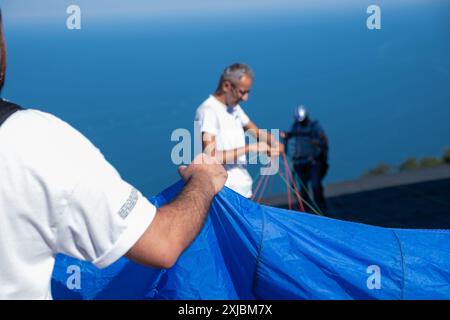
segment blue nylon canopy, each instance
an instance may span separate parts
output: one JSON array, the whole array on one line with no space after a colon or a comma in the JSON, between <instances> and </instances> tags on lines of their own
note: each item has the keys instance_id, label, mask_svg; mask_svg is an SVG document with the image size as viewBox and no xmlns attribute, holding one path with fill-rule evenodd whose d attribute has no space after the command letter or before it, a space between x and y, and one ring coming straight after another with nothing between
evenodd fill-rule
<instances>
[{"instance_id":1,"label":"blue nylon canopy","mask_svg":"<svg viewBox=\"0 0 450 320\"><path fill-rule=\"evenodd\" d=\"M450 299L450 230L415 230L384 228L344 221L260 205L244 198L226 187L215 198L202 231L191 245L180 257L175 266L167 270L147 268L122 258L108 268L101 270L87 262L80 261L64 255L57 256L52 279L53 299ZM163 205L175 197L183 187L183 182L179 181L150 200L158 207ZM70 286L72 267L77 265L81 271L80 288Z\"/></svg>"}]
</instances>

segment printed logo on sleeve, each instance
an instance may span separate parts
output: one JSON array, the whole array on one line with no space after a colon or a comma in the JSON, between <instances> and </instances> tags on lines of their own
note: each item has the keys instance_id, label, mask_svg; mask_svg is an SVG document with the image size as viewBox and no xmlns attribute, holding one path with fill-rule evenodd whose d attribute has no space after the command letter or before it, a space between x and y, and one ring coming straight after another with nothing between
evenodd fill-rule
<instances>
[{"instance_id":1,"label":"printed logo on sleeve","mask_svg":"<svg viewBox=\"0 0 450 320\"><path fill-rule=\"evenodd\" d=\"M138 191L134 188L132 188L131 192L127 200L124 204L119 211L119 216L123 219L125 219L133 209L135 206L137 202L138 198Z\"/></svg>"}]
</instances>

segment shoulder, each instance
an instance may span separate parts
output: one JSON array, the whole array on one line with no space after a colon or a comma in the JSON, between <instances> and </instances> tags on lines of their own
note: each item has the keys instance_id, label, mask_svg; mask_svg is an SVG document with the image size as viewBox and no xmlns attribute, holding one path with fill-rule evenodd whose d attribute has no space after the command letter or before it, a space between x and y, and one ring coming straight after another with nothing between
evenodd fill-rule
<instances>
[{"instance_id":1,"label":"shoulder","mask_svg":"<svg viewBox=\"0 0 450 320\"><path fill-rule=\"evenodd\" d=\"M207 118L215 117L217 113L217 109L216 104L213 98L211 97L207 98L198 108L197 107L195 120L197 121L201 121L202 119Z\"/></svg>"},{"instance_id":2,"label":"shoulder","mask_svg":"<svg viewBox=\"0 0 450 320\"><path fill-rule=\"evenodd\" d=\"M250 120L248 116L240 105L237 105L235 108L235 109L237 113L241 119L244 119L248 122Z\"/></svg>"},{"instance_id":3,"label":"shoulder","mask_svg":"<svg viewBox=\"0 0 450 320\"><path fill-rule=\"evenodd\" d=\"M40 181L45 184L46 188L53 191L57 194L68 194L84 177L98 177L100 172L107 170L119 175L106 160L100 150L95 147L85 136L67 123L56 116L48 113L32 109L15 112L0 130L0 157L5 157L7 165L11 170L16 170L22 174L17 181ZM29 180L30 176L34 179Z\"/></svg>"},{"instance_id":4,"label":"shoulder","mask_svg":"<svg viewBox=\"0 0 450 320\"><path fill-rule=\"evenodd\" d=\"M10 119L14 121L15 122L21 121L22 122L30 121L30 123L37 124L42 122L57 121L60 119L49 113L35 109L29 108L31 109L27 109L21 110L13 114Z\"/></svg>"},{"instance_id":5,"label":"shoulder","mask_svg":"<svg viewBox=\"0 0 450 320\"><path fill-rule=\"evenodd\" d=\"M295 123L294 121L291 127L291 132L295 132L299 130L301 127L299 122L295 121Z\"/></svg>"},{"instance_id":6,"label":"shoulder","mask_svg":"<svg viewBox=\"0 0 450 320\"><path fill-rule=\"evenodd\" d=\"M212 109L216 108L219 103L211 94L208 98L201 103L197 110L204 109Z\"/></svg>"},{"instance_id":7,"label":"shoulder","mask_svg":"<svg viewBox=\"0 0 450 320\"><path fill-rule=\"evenodd\" d=\"M312 120L311 123L311 127L315 129L319 128L321 127L319 121L317 120Z\"/></svg>"},{"instance_id":8,"label":"shoulder","mask_svg":"<svg viewBox=\"0 0 450 320\"><path fill-rule=\"evenodd\" d=\"M250 119L239 104L235 107L235 111L237 115L240 120L242 127L246 127L250 122Z\"/></svg>"},{"instance_id":9,"label":"shoulder","mask_svg":"<svg viewBox=\"0 0 450 320\"><path fill-rule=\"evenodd\" d=\"M22 125L25 123L32 125L33 127L38 126L43 126L50 125L51 127L55 126L68 126L68 124L56 116L52 114L42 111L35 109L25 109L15 113L11 116L12 122L16 123L20 123Z\"/></svg>"},{"instance_id":10,"label":"shoulder","mask_svg":"<svg viewBox=\"0 0 450 320\"><path fill-rule=\"evenodd\" d=\"M66 122L56 116L49 113L33 109L27 109L14 113L2 129L2 138L5 138L4 143L14 148L15 152L19 156L31 163L47 163L49 166L51 162L56 167L63 167L63 162L67 165L71 165L76 162L87 165L93 159L102 159L103 155L85 136Z\"/></svg>"},{"instance_id":11,"label":"shoulder","mask_svg":"<svg viewBox=\"0 0 450 320\"><path fill-rule=\"evenodd\" d=\"M324 131L318 120L314 120L312 123L312 129L316 134L320 134L325 132Z\"/></svg>"},{"instance_id":12,"label":"shoulder","mask_svg":"<svg viewBox=\"0 0 450 320\"><path fill-rule=\"evenodd\" d=\"M65 121L54 115L46 112L34 109L26 109L14 114L12 119L10 129L21 132L21 136L25 136L29 139L49 139L49 141L62 140L73 142L78 140L82 142L87 142L87 140L80 132Z\"/></svg>"},{"instance_id":13,"label":"shoulder","mask_svg":"<svg viewBox=\"0 0 450 320\"><path fill-rule=\"evenodd\" d=\"M27 141L31 141L39 139L58 139L62 135L73 134L77 131L68 124L59 118L49 113L33 109L26 109L14 113L4 124L4 133L9 136L13 136L15 140L27 139Z\"/></svg>"}]
</instances>

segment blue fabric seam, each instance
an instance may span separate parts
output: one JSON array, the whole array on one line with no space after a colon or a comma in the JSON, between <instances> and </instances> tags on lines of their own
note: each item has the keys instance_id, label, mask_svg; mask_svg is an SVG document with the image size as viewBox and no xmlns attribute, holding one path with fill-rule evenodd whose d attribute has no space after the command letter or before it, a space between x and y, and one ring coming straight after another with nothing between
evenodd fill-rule
<instances>
[{"instance_id":1,"label":"blue fabric seam","mask_svg":"<svg viewBox=\"0 0 450 320\"><path fill-rule=\"evenodd\" d=\"M405 279L406 278L405 271L404 255L400 239L395 231L393 231L393 233L395 237L399 247L400 255L401 259L402 275L401 295L401 300L404 300Z\"/></svg>"},{"instance_id":2,"label":"blue fabric seam","mask_svg":"<svg viewBox=\"0 0 450 320\"><path fill-rule=\"evenodd\" d=\"M257 254L256 259L254 275L253 284L253 291L255 291L257 282L257 273L259 268L260 262L260 258L264 241L265 230L266 220L266 215L265 211L262 211L262 223L261 238Z\"/></svg>"}]
</instances>

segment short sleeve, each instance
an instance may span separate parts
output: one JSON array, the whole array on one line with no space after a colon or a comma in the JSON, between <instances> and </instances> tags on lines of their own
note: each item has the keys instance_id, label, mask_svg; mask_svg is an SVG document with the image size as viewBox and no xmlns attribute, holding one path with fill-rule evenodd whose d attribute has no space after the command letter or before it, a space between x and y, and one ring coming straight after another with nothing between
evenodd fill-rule
<instances>
[{"instance_id":1,"label":"short sleeve","mask_svg":"<svg viewBox=\"0 0 450 320\"><path fill-rule=\"evenodd\" d=\"M71 136L71 147L77 149L80 158L70 160L71 166L66 169L74 171L80 176L72 192L65 200L65 208L59 219L57 227L57 251L82 260L90 261L100 268L106 267L127 253L143 234L151 223L156 213L156 208L135 188L123 180L114 168L106 160L100 152L86 139L80 135L79 139ZM79 157L72 152L71 157Z\"/></svg>"},{"instance_id":2,"label":"short sleeve","mask_svg":"<svg viewBox=\"0 0 450 320\"><path fill-rule=\"evenodd\" d=\"M242 108L241 108L240 105L236 106L236 111L238 116L241 121L241 123L243 127L247 126L247 125L250 121L249 117L247 115Z\"/></svg>"},{"instance_id":3,"label":"short sleeve","mask_svg":"<svg viewBox=\"0 0 450 320\"><path fill-rule=\"evenodd\" d=\"M219 131L217 115L215 113L211 108L201 108L203 109L197 111L196 117L196 121L201 133L205 132L213 135L217 135Z\"/></svg>"}]
</instances>

